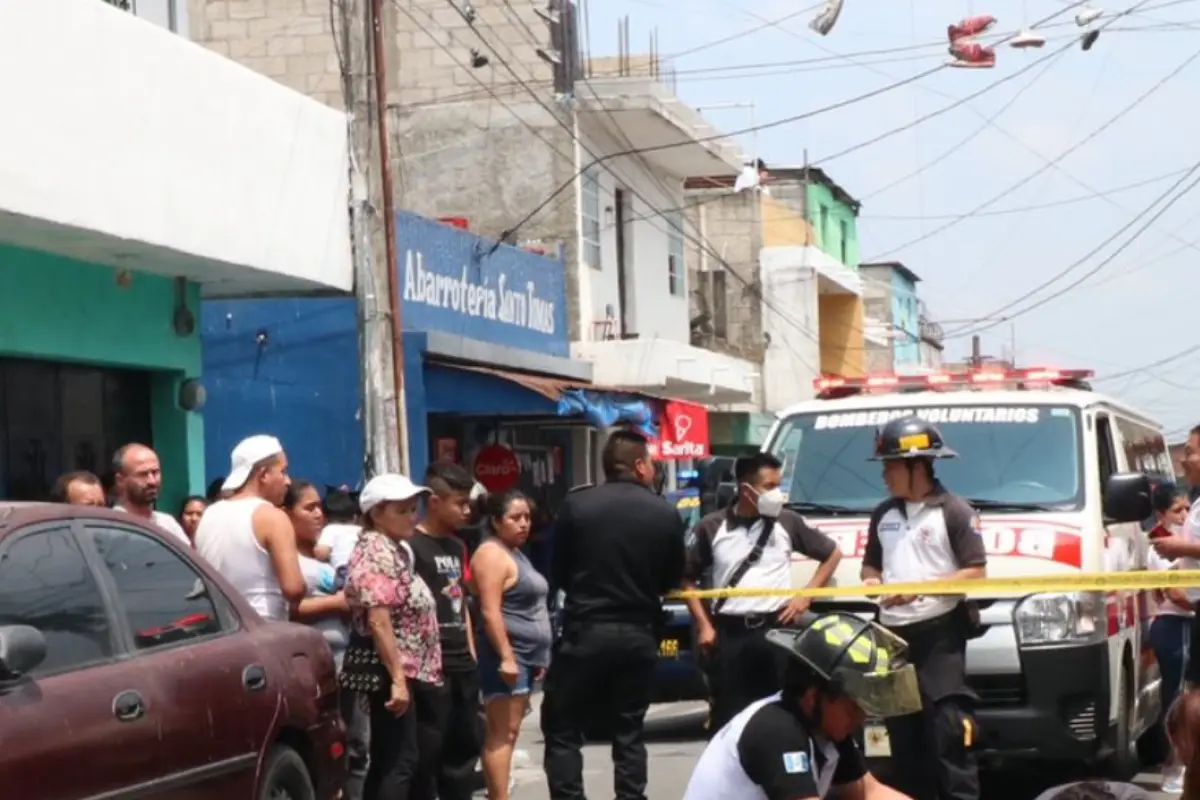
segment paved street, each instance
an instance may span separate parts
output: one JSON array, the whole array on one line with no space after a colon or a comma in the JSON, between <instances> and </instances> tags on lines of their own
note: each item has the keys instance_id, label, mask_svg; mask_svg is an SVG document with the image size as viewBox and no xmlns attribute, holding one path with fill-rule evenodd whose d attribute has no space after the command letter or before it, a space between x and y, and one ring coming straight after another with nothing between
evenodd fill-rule
<instances>
[{"instance_id":1,"label":"paved street","mask_svg":"<svg viewBox=\"0 0 1200 800\"><path fill-rule=\"evenodd\" d=\"M649 800L678 800L682 797L693 766L705 746L702 737L703 706L697 702L652 706L647 723L650 757L650 777ZM541 767L542 750L538 721L541 695L535 695L534 710L526 719L518 746L515 800L549 800ZM1040 780L1018 780L1015 775L988 775L984 782L987 800L1031 800L1048 787L1074 779L1068 775L1046 775ZM593 743L585 749L585 779L588 796L596 800L612 797L612 768L608 746ZM1138 777L1137 782L1149 789L1157 789L1159 776L1147 773ZM1167 800L1171 795L1153 793L1155 800Z\"/></svg>"}]
</instances>

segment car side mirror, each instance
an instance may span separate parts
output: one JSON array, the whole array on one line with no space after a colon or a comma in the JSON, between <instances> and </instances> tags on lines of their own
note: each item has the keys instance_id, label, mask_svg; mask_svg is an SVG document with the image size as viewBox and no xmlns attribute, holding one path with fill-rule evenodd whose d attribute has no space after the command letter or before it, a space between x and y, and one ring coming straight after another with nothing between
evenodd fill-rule
<instances>
[{"instance_id":1,"label":"car side mirror","mask_svg":"<svg viewBox=\"0 0 1200 800\"><path fill-rule=\"evenodd\" d=\"M1105 484L1103 500L1103 512L1107 521L1113 523L1124 523L1141 522L1153 514L1151 499L1152 489L1149 477L1142 473L1118 473L1110 476Z\"/></svg>"},{"instance_id":2,"label":"car side mirror","mask_svg":"<svg viewBox=\"0 0 1200 800\"><path fill-rule=\"evenodd\" d=\"M717 510L722 510L732 505L736 497L737 488L736 484L727 482L718 485L716 492L716 506Z\"/></svg>"},{"instance_id":3,"label":"car side mirror","mask_svg":"<svg viewBox=\"0 0 1200 800\"><path fill-rule=\"evenodd\" d=\"M23 625L0 626L0 680L15 680L35 668L44 661L46 654L46 642L42 633L34 627Z\"/></svg>"}]
</instances>

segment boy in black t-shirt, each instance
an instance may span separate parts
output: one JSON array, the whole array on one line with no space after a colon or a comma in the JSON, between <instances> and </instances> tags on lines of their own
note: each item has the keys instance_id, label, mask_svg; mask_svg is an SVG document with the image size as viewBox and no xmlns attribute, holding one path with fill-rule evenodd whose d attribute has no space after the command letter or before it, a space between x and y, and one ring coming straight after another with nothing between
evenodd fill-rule
<instances>
[{"instance_id":1,"label":"boy in black t-shirt","mask_svg":"<svg viewBox=\"0 0 1200 800\"><path fill-rule=\"evenodd\" d=\"M468 559L466 545L455 535L467 521L470 511L470 493L475 481L461 466L447 462L435 462L425 473L424 483L432 492L427 501L425 518L410 543L415 556L414 567L433 592L437 600L443 658L444 688L440 724L443 735L441 765L438 781L438 800L470 800L474 786L474 774L481 747L478 727L479 685L471 620L466 604Z\"/></svg>"}]
</instances>

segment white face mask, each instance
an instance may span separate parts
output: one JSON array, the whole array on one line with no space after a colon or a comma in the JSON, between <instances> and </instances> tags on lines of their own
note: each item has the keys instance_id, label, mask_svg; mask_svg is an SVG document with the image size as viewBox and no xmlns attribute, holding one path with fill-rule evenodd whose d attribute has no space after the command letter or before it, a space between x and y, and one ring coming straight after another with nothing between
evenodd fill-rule
<instances>
[{"instance_id":1,"label":"white face mask","mask_svg":"<svg viewBox=\"0 0 1200 800\"><path fill-rule=\"evenodd\" d=\"M1171 523L1166 526L1168 532L1175 536L1181 535L1183 525L1176 523Z\"/></svg>"},{"instance_id":2,"label":"white face mask","mask_svg":"<svg viewBox=\"0 0 1200 800\"><path fill-rule=\"evenodd\" d=\"M775 488L759 494L756 503L758 512L762 517L774 519L778 518L784 506L785 500L784 494L780 488Z\"/></svg>"}]
</instances>

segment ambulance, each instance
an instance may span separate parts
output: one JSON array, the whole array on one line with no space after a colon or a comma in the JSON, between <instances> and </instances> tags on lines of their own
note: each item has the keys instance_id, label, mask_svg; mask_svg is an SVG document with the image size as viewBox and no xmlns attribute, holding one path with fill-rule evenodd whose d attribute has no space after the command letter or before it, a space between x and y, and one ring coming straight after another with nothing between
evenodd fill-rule
<instances>
[{"instance_id":1,"label":"ambulance","mask_svg":"<svg viewBox=\"0 0 1200 800\"><path fill-rule=\"evenodd\" d=\"M841 585L858 586L870 512L884 497L879 463L870 461L876 430L892 418L913 413L937 425L959 458L935 461L937 479L976 508L989 558L988 577L1060 576L1145 569L1150 488L1155 480L1172 480L1173 471L1161 427L1146 415L1091 390L1084 370L1024 369L817 379L817 398L781 412L763 447L783 461L783 486L790 507L837 542L844 556L834 580ZM968 683L978 698L978 752L983 763L1034 759L1101 764L1123 778L1138 767L1139 743L1155 725L1160 709L1158 671L1149 647L1148 627L1154 610L1152 592L1064 591L1049 593L982 593L976 597L984 633L968 644ZM887 758L891 748L882 724L868 723L863 744L869 758ZM875 603L864 597L814 604L814 610L840 609L873 616ZM798 555L793 562L794 586L806 585L816 565Z\"/></svg>"}]
</instances>

